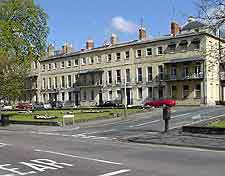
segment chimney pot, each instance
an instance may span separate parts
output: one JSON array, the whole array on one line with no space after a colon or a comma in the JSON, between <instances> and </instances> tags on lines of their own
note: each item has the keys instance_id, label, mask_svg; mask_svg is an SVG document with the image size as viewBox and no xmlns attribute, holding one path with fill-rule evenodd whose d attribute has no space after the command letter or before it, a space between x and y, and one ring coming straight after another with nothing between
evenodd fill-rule
<instances>
[{"instance_id":1,"label":"chimney pot","mask_svg":"<svg viewBox=\"0 0 225 176\"><path fill-rule=\"evenodd\" d=\"M72 44L66 43L62 46L62 53L65 54L72 52L73 50Z\"/></svg>"},{"instance_id":2,"label":"chimney pot","mask_svg":"<svg viewBox=\"0 0 225 176\"><path fill-rule=\"evenodd\" d=\"M139 40L146 40L147 38L146 32L145 28L141 27L139 30Z\"/></svg>"},{"instance_id":3,"label":"chimney pot","mask_svg":"<svg viewBox=\"0 0 225 176\"><path fill-rule=\"evenodd\" d=\"M171 34L172 36L176 36L178 32L179 34L181 31L181 29L179 25L175 22L171 22Z\"/></svg>"},{"instance_id":4,"label":"chimney pot","mask_svg":"<svg viewBox=\"0 0 225 176\"><path fill-rule=\"evenodd\" d=\"M112 32L111 39L111 45L113 45L117 44L117 35L113 33Z\"/></svg>"},{"instance_id":5,"label":"chimney pot","mask_svg":"<svg viewBox=\"0 0 225 176\"><path fill-rule=\"evenodd\" d=\"M92 40L87 40L86 45L86 49L89 50L94 48L94 41Z\"/></svg>"}]
</instances>

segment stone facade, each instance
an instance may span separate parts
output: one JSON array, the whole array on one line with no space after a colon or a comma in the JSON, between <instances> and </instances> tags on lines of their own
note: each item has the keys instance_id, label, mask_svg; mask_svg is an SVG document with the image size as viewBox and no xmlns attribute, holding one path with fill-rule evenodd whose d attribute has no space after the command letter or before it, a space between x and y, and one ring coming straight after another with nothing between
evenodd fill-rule
<instances>
[{"instance_id":1,"label":"stone facade","mask_svg":"<svg viewBox=\"0 0 225 176\"><path fill-rule=\"evenodd\" d=\"M88 44L87 48L80 51L51 55L43 59L38 63L33 65L32 69L35 74L31 74L35 89L29 91L27 100L40 102L57 101L62 101L68 104L86 106L93 106L108 100L111 100L123 103L127 102L128 105L140 105L149 100L165 98L172 98L177 99L177 104L205 104L214 105L216 101L220 100L220 95L224 88L219 88L221 84L217 72L219 72L219 63L212 65L211 62L216 63L215 58L206 54L210 49L211 45L218 45L219 39L210 33L205 31L180 31L176 33L171 28L173 34L154 39L149 39L145 38L125 43L119 43L115 40L110 44L98 48L94 48L94 43ZM125 88L127 95L125 97ZM115 39L115 34L112 35Z\"/></svg>"}]
</instances>

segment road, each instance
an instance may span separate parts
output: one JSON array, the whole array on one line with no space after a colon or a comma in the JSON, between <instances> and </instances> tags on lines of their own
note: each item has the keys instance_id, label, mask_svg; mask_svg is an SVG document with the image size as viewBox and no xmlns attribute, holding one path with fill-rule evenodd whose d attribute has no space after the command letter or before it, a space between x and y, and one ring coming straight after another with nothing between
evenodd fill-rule
<instances>
[{"instance_id":1,"label":"road","mask_svg":"<svg viewBox=\"0 0 225 176\"><path fill-rule=\"evenodd\" d=\"M0 129L0 176L38 175L44 175L69 176L73 175L96 176L129 176L192 176L224 176L225 170L224 164L225 162L225 152L219 151L209 151L201 149L183 148L165 146L132 144L118 141L117 139L139 134L146 130L156 132L162 130L163 123L159 121L160 117L160 112L154 111L123 120L117 121L107 121L97 124L93 124L89 127L85 127L70 129L53 130L53 128L34 128L28 127L18 130L12 126L8 129ZM178 108L173 111L171 123L171 128L179 126L182 122L189 123L225 113L223 107L214 108L194 107L188 108Z\"/></svg>"}]
</instances>

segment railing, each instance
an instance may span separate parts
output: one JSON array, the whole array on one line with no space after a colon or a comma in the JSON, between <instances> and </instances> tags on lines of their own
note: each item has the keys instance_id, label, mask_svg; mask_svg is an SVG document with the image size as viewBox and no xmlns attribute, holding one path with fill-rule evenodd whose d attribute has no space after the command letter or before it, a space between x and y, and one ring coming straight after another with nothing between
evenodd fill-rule
<instances>
[{"instance_id":1,"label":"railing","mask_svg":"<svg viewBox=\"0 0 225 176\"><path fill-rule=\"evenodd\" d=\"M167 81L180 80L190 80L199 79L203 79L204 77L203 73L196 73L198 74L194 73L193 74L183 75L165 75L165 79L163 80Z\"/></svg>"},{"instance_id":2,"label":"railing","mask_svg":"<svg viewBox=\"0 0 225 176\"><path fill-rule=\"evenodd\" d=\"M74 84L75 85L81 87L89 87L98 86L102 86L103 85L102 81L97 81L95 82L91 81L87 81L83 82L80 81Z\"/></svg>"}]
</instances>

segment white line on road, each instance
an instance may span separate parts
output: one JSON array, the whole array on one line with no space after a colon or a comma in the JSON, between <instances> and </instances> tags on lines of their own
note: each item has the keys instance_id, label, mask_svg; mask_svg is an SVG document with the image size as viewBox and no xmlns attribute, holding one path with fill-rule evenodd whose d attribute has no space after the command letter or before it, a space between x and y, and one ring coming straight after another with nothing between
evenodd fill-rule
<instances>
[{"instance_id":1,"label":"white line on road","mask_svg":"<svg viewBox=\"0 0 225 176\"><path fill-rule=\"evenodd\" d=\"M129 126L130 128L137 127L144 126L148 124L157 123L161 121L162 120L156 120L152 121L140 124L131 126ZM191 114L192 113L184 113L186 114L182 114L175 116L171 117L171 119L172 119L184 116Z\"/></svg>"},{"instance_id":2,"label":"white line on road","mask_svg":"<svg viewBox=\"0 0 225 176\"><path fill-rule=\"evenodd\" d=\"M208 118L206 119L193 122L181 125L180 125L170 128L170 130L178 128L189 125L193 125L201 122L207 121L220 117L225 116L225 114L223 114L210 118Z\"/></svg>"},{"instance_id":3,"label":"white line on road","mask_svg":"<svg viewBox=\"0 0 225 176\"><path fill-rule=\"evenodd\" d=\"M120 163L104 160L98 159L85 157L79 156L69 154L61 153L52 151L44 150L36 149L33 151L38 152L47 153L52 154L64 156L75 158L86 160L99 162L102 163L117 165L122 165L124 164Z\"/></svg>"},{"instance_id":4,"label":"white line on road","mask_svg":"<svg viewBox=\"0 0 225 176\"><path fill-rule=\"evenodd\" d=\"M0 143L0 148L6 146L8 146L10 144Z\"/></svg>"},{"instance_id":5,"label":"white line on road","mask_svg":"<svg viewBox=\"0 0 225 176\"><path fill-rule=\"evenodd\" d=\"M116 171L114 172L108 173L101 175L98 176L112 176L124 173L132 171L129 169L125 169L123 170Z\"/></svg>"}]
</instances>

